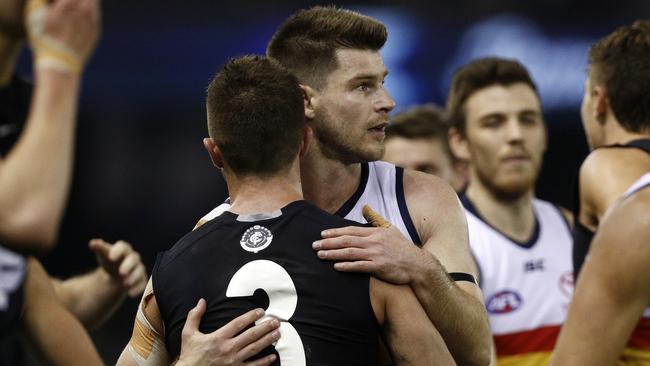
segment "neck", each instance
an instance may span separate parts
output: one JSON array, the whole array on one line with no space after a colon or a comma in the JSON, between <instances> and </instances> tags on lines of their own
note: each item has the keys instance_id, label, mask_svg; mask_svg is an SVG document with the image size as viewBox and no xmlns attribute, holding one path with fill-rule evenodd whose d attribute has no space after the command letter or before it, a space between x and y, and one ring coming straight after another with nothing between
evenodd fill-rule
<instances>
[{"instance_id":1,"label":"neck","mask_svg":"<svg viewBox=\"0 0 650 366\"><path fill-rule=\"evenodd\" d=\"M322 153L317 143L314 141L307 154L303 157L301 165L301 175L303 183L303 187L306 200L320 208L330 213L335 213L354 193L357 189L360 183L361 171L361 163L345 164L339 161L327 158Z\"/></svg>"},{"instance_id":2,"label":"neck","mask_svg":"<svg viewBox=\"0 0 650 366\"><path fill-rule=\"evenodd\" d=\"M276 211L281 208L292 202L303 199L300 180L297 172L293 173L290 172L285 174L269 177L249 177L239 178L231 176L226 178L231 198L232 205L229 211L238 214L250 214Z\"/></svg>"},{"instance_id":3,"label":"neck","mask_svg":"<svg viewBox=\"0 0 650 366\"><path fill-rule=\"evenodd\" d=\"M624 144L634 140L641 139L650 139L650 133L642 133L630 132L624 129L618 121L612 121L607 122L605 126L605 145Z\"/></svg>"},{"instance_id":4,"label":"neck","mask_svg":"<svg viewBox=\"0 0 650 366\"><path fill-rule=\"evenodd\" d=\"M488 223L503 233L519 242L524 242L530 239L533 234L535 226L535 218L532 205L534 194L532 187L530 190L519 196L506 199L500 196L481 183L479 178L472 174L466 193L468 198L471 200L478 212Z\"/></svg>"}]
</instances>

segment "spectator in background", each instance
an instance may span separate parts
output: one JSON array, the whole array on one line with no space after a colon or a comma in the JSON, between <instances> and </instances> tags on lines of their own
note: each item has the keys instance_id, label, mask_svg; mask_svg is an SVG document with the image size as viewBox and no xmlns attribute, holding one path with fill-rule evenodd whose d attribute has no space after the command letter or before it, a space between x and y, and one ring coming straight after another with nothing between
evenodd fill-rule
<instances>
[{"instance_id":1,"label":"spectator in background","mask_svg":"<svg viewBox=\"0 0 650 366\"><path fill-rule=\"evenodd\" d=\"M456 155L469 162L470 179L467 189L461 197L467 215L470 245L481 274L480 282L489 316L499 365L546 365L565 317L571 294L572 284L570 251L571 239L570 226L560 209L548 202L535 198L535 183L539 173L547 142L547 133L537 89L527 70L516 61L497 58L476 59L455 71L448 98L448 108L453 124L450 134L451 145Z\"/></svg>"},{"instance_id":2,"label":"spectator in background","mask_svg":"<svg viewBox=\"0 0 650 366\"><path fill-rule=\"evenodd\" d=\"M448 139L449 121L444 110L433 104L412 107L406 111L396 115L392 118L392 122L386 129L385 152L383 160L404 168L436 175L446 181L458 192L463 191L467 183L467 166L465 162L455 158L449 147Z\"/></svg>"},{"instance_id":3,"label":"spectator in background","mask_svg":"<svg viewBox=\"0 0 650 366\"><path fill-rule=\"evenodd\" d=\"M595 43L589 53L590 67L586 81L581 113L589 145L593 150L584 162L580 170L577 221L574 233L574 264L576 273L580 272L573 301L554 354L553 365L650 365L650 357L650 263L650 140L650 21L644 20L622 27Z\"/></svg>"}]
</instances>

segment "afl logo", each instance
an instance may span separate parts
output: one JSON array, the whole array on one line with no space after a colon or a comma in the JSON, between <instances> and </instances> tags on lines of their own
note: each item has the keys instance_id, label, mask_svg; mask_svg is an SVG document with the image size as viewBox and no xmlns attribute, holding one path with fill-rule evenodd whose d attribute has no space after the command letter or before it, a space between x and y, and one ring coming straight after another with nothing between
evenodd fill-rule
<instances>
[{"instance_id":1,"label":"afl logo","mask_svg":"<svg viewBox=\"0 0 650 366\"><path fill-rule=\"evenodd\" d=\"M273 238L271 231L264 227L259 225L255 225L245 231L240 240L240 244L244 250L256 253L264 249L269 246Z\"/></svg>"},{"instance_id":2,"label":"afl logo","mask_svg":"<svg viewBox=\"0 0 650 366\"><path fill-rule=\"evenodd\" d=\"M509 313L515 311L520 308L523 302L520 295L513 291L508 290L504 290L497 293L491 296L486 302L486 307L488 312L492 314L502 314Z\"/></svg>"}]
</instances>

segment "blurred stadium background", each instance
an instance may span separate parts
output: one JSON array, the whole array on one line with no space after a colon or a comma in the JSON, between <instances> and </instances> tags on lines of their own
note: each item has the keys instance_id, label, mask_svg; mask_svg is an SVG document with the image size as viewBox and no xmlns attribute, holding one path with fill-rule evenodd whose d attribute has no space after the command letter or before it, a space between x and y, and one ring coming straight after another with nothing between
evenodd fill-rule
<instances>
[{"instance_id":1,"label":"blurred stadium background","mask_svg":"<svg viewBox=\"0 0 650 366\"><path fill-rule=\"evenodd\" d=\"M144 263L151 269L157 252L168 248L190 229L198 219L226 197L224 184L202 147L201 139L206 135L204 103L205 88L216 70L230 57L248 53L264 53L266 43L278 25L295 10L317 4L304 1L212 1L204 0L164 1L141 0L137 1L104 1L103 36L86 73L78 130L75 175L58 248L43 261L52 274L63 277L87 271L95 266L94 258L87 249L88 240L94 237L131 242L143 256ZM390 72L386 85L398 104L398 111L418 103L434 102L443 105L451 74L456 67L477 56L498 55L519 59L530 69L540 89L550 136L549 147L538 188L538 196L572 208L572 186L579 164L587 152L579 112L589 44L616 27L650 15L650 0L594 1L572 0L521 1L513 0L457 0L453 1L341 2L337 5L361 11L385 22L389 30L389 40L383 53ZM114 363L130 336L137 300L131 300L104 326L91 334L106 362ZM29 56L25 53L18 68L22 74L30 74Z\"/></svg>"}]
</instances>

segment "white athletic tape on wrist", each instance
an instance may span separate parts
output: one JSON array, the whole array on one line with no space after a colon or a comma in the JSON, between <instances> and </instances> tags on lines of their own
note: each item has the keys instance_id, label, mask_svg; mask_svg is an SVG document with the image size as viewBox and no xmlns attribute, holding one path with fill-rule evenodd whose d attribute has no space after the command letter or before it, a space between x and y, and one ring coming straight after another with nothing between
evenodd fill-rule
<instances>
[{"instance_id":1,"label":"white athletic tape on wrist","mask_svg":"<svg viewBox=\"0 0 650 366\"><path fill-rule=\"evenodd\" d=\"M127 347L130 355L138 366L166 365L169 364L169 355L166 349L165 340L163 336L158 332L154 328L147 319L139 305L133 332L131 339Z\"/></svg>"},{"instance_id":2,"label":"white athletic tape on wrist","mask_svg":"<svg viewBox=\"0 0 650 366\"><path fill-rule=\"evenodd\" d=\"M28 0L25 6L26 22L27 31L29 35L30 43L35 55L35 66L39 68L48 68L70 73L77 76L82 71L82 63L81 56L65 44L49 36L44 34L45 21L49 7L47 0Z\"/></svg>"}]
</instances>

